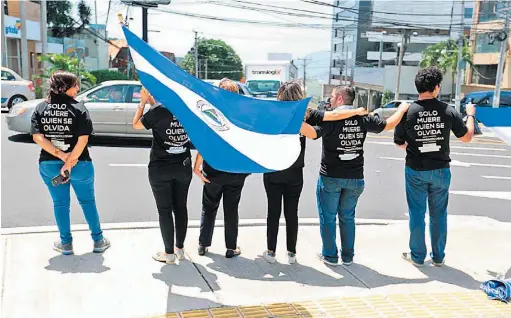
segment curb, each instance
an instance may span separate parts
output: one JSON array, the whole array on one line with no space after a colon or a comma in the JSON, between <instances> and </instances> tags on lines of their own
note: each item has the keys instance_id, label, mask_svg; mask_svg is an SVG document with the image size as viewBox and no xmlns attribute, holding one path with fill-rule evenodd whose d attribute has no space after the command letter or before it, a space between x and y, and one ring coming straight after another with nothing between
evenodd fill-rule
<instances>
[{"instance_id":1,"label":"curb","mask_svg":"<svg viewBox=\"0 0 511 318\"><path fill-rule=\"evenodd\" d=\"M102 230L127 230L150 229L159 228L159 222L155 221L151 222L137 222L115 223L102 223ZM27 234L50 233L58 232L57 226L37 226L33 227L27 227L5 228L1 229L1 235L14 235ZM375 225L382 226L406 222L408 220L396 220L374 219L360 219L356 218L355 221L356 225ZM266 226L266 219L239 219L239 227L260 226ZM303 226L319 226L319 218L299 218L299 224ZM71 226L71 231L89 231L88 224L75 224ZM200 220L192 220L188 222L188 228L200 228ZM215 223L217 227L223 227L224 223L223 220L219 220ZM281 226L286 224L282 219L279 223Z\"/></svg>"}]
</instances>

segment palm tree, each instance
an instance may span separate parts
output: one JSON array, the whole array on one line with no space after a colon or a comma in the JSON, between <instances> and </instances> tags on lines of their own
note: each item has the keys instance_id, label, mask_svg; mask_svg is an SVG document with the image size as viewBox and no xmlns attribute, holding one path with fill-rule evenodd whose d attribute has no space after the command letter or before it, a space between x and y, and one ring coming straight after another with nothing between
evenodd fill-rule
<instances>
[{"instance_id":1,"label":"palm tree","mask_svg":"<svg viewBox=\"0 0 511 318\"><path fill-rule=\"evenodd\" d=\"M42 78L49 78L55 71L59 70L63 70L75 74L80 77L81 83L82 88L85 89L89 88L96 83L96 77L87 71L83 62L78 60L77 58L73 58L63 54L49 54L47 55L38 57L39 61L44 61L49 63L49 67L43 70L39 77Z\"/></svg>"},{"instance_id":2,"label":"palm tree","mask_svg":"<svg viewBox=\"0 0 511 318\"><path fill-rule=\"evenodd\" d=\"M454 79L457 73L458 55L458 45L456 41L451 39L427 47L422 53L421 60L419 65L420 67L437 66L444 74L451 69L452 81L454 84ZM472 53L467 41L465 38L462 50L462 61L467 63L472 67ZM454 89L454 85L451 94L452 99Z\"/></svg>"}]
</instances>

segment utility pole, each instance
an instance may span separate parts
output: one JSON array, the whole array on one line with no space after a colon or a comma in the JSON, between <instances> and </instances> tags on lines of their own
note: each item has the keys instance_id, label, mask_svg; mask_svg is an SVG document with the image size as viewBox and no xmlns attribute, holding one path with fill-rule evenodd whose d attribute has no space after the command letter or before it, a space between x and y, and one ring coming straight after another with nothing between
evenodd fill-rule
<instances>
[{"instance_id":1,"label":"utility pole","mask_svg":"<svg viewBox=\"0 0 511 318\"><path fill-rule=\"evenodd\" d=\"M408 37L409 37L409 30L403 30L403 32L399 54L398 64L397 71L397 79L394 99L397 100L399 99L400 88L400 84L401 70L403 61L404 53Z\"/></svg>"},{"instance_id":2,"label":"utility pole","mask_svg":"<svg viewBox=\"0 0 511 318\"><path fill-rule=\"evenodd\" d=\"M143 39L147 44L148 42L148 20L147 22L148 14L148 8L146 7L142 7L142 33Z\"/></svg>"},{"instance_id":3,"label":"utility pole","mask_svg":"<svg viewBox=\"0 0 511 318\"><path fill-rule=\"evenodd\" d=\"M19 5L20 11L21 33L21 70L21 74L24 79L29 80L29 73L28 52L27 31L25 2L20 0ZM3 7L3 0L1 4ZM1 31L4 32L4 30Z\"/></svg>"},{"instance_id":4,"label":"utility pole","mask_svg":"<svg viewBox=\"0 0 511 318\"><path fill-rule=\"evenodd\" d=\"M41 0L40 4L41 8L41 36L42 46L41 55L43 56L47 56L48 50L47 37L47 4L46 0ZM43 96L46 96L48 91L48 81L42 81L42 85L41 87ZM47 62L43 60L41 65L43 70L47 69Z\"/></svg>"},{"instance_id":5,"label":"utility pole","mask_svg":"<svg viewBox=\"0 0 511 318\"><path fill-rule=\"evenodd\" d=\"M99 39L94 40L96 41L97 52L96 61L97 62L96 65L98 71L100 68L100 63L99 58L100 54L99 50L100 48ZM95 22L96 26L98 25L98 21L97 4L97 0L94 0ZM106 29L106 24L105 27Z\"/></svg>"},{"instance_id":6,"label":"utility pole","mask_svg":"<svg viewBox=\"0 0 511 318\"><path fill-rule=\"evenodd\" d=\"M345 28L343 28L342 31L342 50L343 56L345 53ZM347 54L346 57L344 59L344 82L346 81L347 71L347 65L346 60L347 62ZM343 69L341 66L340 70L341 74L340 75L342 76L342 73ZM340 79L341 85L343 84L342 82L342 78L341 76Z\"/></svg>"},{"instance_id":7,"label":"utility pole","mask_svg":"<svg viewBox=\"0 0 511 318\"><path fill-rule=\"evenodd\" d=\"M500 54L496 77L496 81L493 102L493 108L498 108L500 105L500 95L501 91L502 81L504 66L506 58L508 45L509 41L509 17L510 19L509 12L510 8L509 3L506 3L505 11L505 18L504 31L506 35L505 40L501 42Z\"/></svg>"},{"instance_id":8,"label":"utility pole","mask_svg":"<svg viewBox=\"0 0 511 318\"><path fill-rule=\"evenodd\" d=\"M197 31L193 31L195 35L194 44L195 63L195 74L197 78L201 78L199 76L199 72L198 49L198 33Z\"/></svg>"},{"instance_id":9,"label":"utility pole","mask_svg":"<svg viewBox=\"0 0 511 318\"><path fill-rule=\"evenodd\" d=\"M7 67L8 67L7 62L7 42L5 34L4 17L4 5L3 1L0 2L1 8L1 27L0 27L2 31L1 33L2 47L2 66Z\"/></svg>"},{"instance_id":10,"label":"utility pole","mask_svg":"<svg viewBox=\"0 0 511 318\"><path fill-rule=\"evenodd\" d=\"M306 94L306 70L307 64L306 64L309 59L307 58L299 58L296 60L303 61L303 80L304 92L304 96L308 96Z\"/></svg>"},{"instance_id":11,"label":"utility pole","mask_svg":"<svg viewBox=\"0 0 511 318\"><path fill-rule=\"evenodd\" d=\"M331 85L332 74L333 60L333 54L334 52L333 47L331 47L330 54L329 68L329 72L328 85ZM335 31L334 29L336 28L332 28L331 41L332 45L334 42L334 37Z\"/></svg>"},{"instance_id":12,"label":"utility pole","mask_svg":"<svg viewBox=\"0 0 511 318\"><path fill-rule=\"evenodd\" d=\"M204 79L206 79L207 81L208 77L208 59L203 60L205 61L205 74Z\"/></svg>"},{"instance_id":13,"label":"utility pole","mask_svg":"<svg viewBox=\"0 0 511 318\"><path fill-rule=\"evenodd\" d=\"M383 36L380 41L379 52L379 57L378 68L382 68L382 63L383 47Z\"/></svg>"},{"instance_id":14,"label":"utility pole","mask_svg":"<svg viewBox=\"0 0 511 318\"><path fill-rule=\"evenodd\" d=\"M461 96L462 74L462 70L463 48L465 39L464 32L464 10L465 6L464 4L464 0L462 0L461 3L461 19L460 17L461 30L458 41L458 46L457 69L457 77L455 97L455 108L459 113L461 109Z\"/></svg>"}]
</instances>

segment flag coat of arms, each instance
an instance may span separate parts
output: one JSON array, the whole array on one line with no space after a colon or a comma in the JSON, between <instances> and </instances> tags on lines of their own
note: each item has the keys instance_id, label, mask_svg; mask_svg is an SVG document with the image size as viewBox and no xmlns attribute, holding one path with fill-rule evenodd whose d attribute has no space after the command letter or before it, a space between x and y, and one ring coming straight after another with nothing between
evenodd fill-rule
<instances>
[{"instance_id":1,"label":"flag coat of arms","mask_svg":"<svg viewBox=\"0 0 511 318\"><path fill-rule=\"evenodd\" d=\"M224 90L209 84L187 73L151 47L128 29L122 27L141 82L160 103L166 107L178 118L195 147L212 167L218 170L236 173L263 173L287 169L296 161L301 151L299 133L309 98L300 101L286 102L263 100L247 97Z\"/></svg>"}]
</instances>

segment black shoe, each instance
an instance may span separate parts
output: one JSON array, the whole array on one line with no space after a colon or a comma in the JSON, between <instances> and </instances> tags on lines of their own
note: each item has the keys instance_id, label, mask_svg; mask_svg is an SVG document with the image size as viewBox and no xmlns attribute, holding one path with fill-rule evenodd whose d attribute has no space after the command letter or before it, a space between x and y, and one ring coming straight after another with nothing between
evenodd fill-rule
<instances>
[{"instance_id":1,"label":"black shoe","mask_svg":"<svg viewBox=\"0 0 511 318\"><path fill-rule=\"evenodd\" d=\"M199 245L198 249L198 253L200 256L204 256L206 253L208 249L205 247L201 245Z\"/></svg>"},{"instance_id":2,"label":"black shoe","mask_svg":"<svg viewBox=\"0 0 511 318\"><path fill-rule=\"evenodd\" d=\"M228 258L232 258L240 255L241 253L241 251L239 247L238 246L235 250L229 249L227 250L225 255L227 259Z\"/></svg>"}]
</instances>

